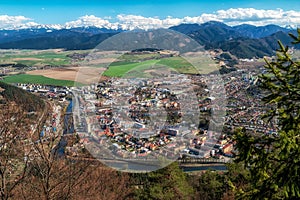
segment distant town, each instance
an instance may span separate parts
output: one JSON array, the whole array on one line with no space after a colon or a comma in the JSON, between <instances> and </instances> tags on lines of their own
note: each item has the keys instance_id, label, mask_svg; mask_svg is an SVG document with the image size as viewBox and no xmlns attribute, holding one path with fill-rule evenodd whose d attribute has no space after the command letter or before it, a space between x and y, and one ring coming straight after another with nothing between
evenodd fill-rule
<instances>
[{"instance_id":1,"label":"distant town","mask_svg":"<svg viewBox=\"0 0 300 200\"><path fill-rule=\"evenodd\" d=\"M44 98L51 102L54 107L53 115L46 123L40 135L41 139L48 138L53 132L62 131L62 137L74 134L80 136L78 142L61 147L65 156L78 157L86 157L87 153L83 149L92 143L95 148L106 149L101 154L96 151L94 156L99 159L108 159L115 158L124 160L131 159L137 160L156 159L162 154L170 159L203 158L230 161L236 154L231 135L235 128L242 126L253 133L264 134L277 134L275 124L268 124L260 118L267 108L260 102L262 94L257 87L259 83L258 74L263 72L263 68L257 64L250 69L240 69L221 75L226 95L227 107L215 107L221 99L213 96L211 91L207 87L207 82L218 79L220 75L212 73L205 75L186 75L170 74L163 78L153 78L149 79L137 78L130 79L110 78L88 86L76 87L51 86L35 84L15 84L19 87ZM227 113L222 119L224 123L223 129L219 132L208 129L212 112L223 111ZM200 124L196 121L183 121L189 117L200 120ZM252 65L254 61L248 60L241 60L240 62ZM196 94L195 99L191 98L192 94ZM194 87L191 92L191 83Z\"/></svg>"}]
</instances>

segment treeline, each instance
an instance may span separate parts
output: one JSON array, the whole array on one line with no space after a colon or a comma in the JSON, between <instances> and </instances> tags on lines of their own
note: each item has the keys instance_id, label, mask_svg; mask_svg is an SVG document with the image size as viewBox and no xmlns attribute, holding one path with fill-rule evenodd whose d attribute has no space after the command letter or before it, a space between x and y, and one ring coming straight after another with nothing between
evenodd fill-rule
<instances>
[{"instance_id":1,"label":"treeline","mask_svg":"<svg viewBox=\"0 0 300 200\"><path fill-rule=\"evenodd\" d=\"M241 174L241 171L232 171L242 169L235 166L230 172L222 173L210 170L200 175L190 175L185 173L181 170L176 162L164 168L157 171L146 173L130 173L120 172L105 166L97 161L91 163L90 161L71 161L58 159L47 161L42 159L27 163L28 167L23 178L8 195L6 199L74 199L78 200L85 199L102 200L106 199L115 200L145 200L149 199L169 200L173 199L180 200L226 200L235 199L234 191L232 189L230 180L235 180L238 184L235 185L239 187L247 187L246 181L247 173Z\"/></svg>"},{"instance_id":2,"label":"treeline","mask_svg":"<svg viewBox=\"0 0 300 200\"><path fill-rule=\"evenodd\" d=\"M18 63L14 64L16 63L12 63L10 64L0 64L0 67L11 67L19 69L27 68L28 66L24 64Z\"/></svg>"}]
</instances>

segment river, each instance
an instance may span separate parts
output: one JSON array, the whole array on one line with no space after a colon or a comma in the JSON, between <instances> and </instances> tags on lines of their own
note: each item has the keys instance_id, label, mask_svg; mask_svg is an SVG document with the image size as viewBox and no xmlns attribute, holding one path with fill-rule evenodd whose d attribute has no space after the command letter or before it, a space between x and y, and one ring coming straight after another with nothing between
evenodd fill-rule
<instances>
[{"instance_id":1,"label":"river","mask_svg":"<svg viewBox=\"0 0 300 200\"><path fill-rule=\"evenodd\" d=\"M73 101L71 100L69 100L69 102L68 106L64 115L64 124L63 135L62 134L61 139L57 146L58 151L57 149L58 155L60 157L64 157L65 153L65 148L67 144L67 140L65 136L64 138L64 135L69 134L75 133L74 132L74 124L68 122L72 122L73 118L72 120L73 114L72 116L73 105Z\"/></svg>"}]
</instances>

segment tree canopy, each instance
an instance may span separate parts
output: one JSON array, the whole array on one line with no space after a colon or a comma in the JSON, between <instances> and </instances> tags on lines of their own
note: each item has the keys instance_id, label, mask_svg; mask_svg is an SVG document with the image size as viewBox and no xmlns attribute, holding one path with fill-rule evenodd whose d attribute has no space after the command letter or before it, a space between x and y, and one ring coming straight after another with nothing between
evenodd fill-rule
<instances>
[{"instance_id":1,"label":"tree canopy","mask_svg":"<svg viewBox=\"0 0 300 200\"><path fill-rule=\"evenodd\" d=\"M300 62L294 60L290 54L291 51L279 41L279 48L277 52L275 61L270 62L266 59L266 65L265 66L267 73L261 75L261 87L264 93L263 102L271 108L267 112L263 117L269 122L276 122L278 129L277 134L273 135L268 134L264 135L260 135L248 132L242 128L236 132L234 137L237 142L237 147L239 154L236 161L244 164L245 168L249 169L250 175L250 187L238 191L238 197L241 199L300 199L300 178L299 174L300 164L300 99ZM293 44L300 44L300 29L298 29L298 36L290 35L294 40Z\"/></svg>"}]
</instances>

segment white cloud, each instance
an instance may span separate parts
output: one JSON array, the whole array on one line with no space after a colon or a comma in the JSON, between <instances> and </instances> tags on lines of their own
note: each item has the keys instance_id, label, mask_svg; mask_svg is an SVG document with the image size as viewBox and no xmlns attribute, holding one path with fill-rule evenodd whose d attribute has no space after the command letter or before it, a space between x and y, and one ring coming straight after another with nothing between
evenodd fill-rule
<instances>
[{"instance_id":1,"label":"white cloud","mask_svg":"<svg viewBox=\"0 0 300 200\"><path fill-rule=\"evenodd\" d=\"M163 22L164 21L158 18L149 17L145 17L138 15L124 15L120 14L122 15L117 15L118 22L123 29L126 29L131 30L135 28L142 29L149 29L162 28L164 27Z\"/></svg>"},{"instance_id":2,"label":"white cloud","mask_svg":"<svg viewBox=\"0 0 300 200\"><path fill-rule=\"evenodd\" d=\"M231 8L227 10L219 10L213 13L203 13L198 16L191 17L191 16L180 18L169 16L163 19L156 17L146 17L138 15L128 15L120 14L115 17L107 16L102 18L92 15L86 15L78 18L77 20L68 22L63 25L45 25L36 23L32 19L22 16L16 16L0 15L0 29L24 28L33 27L39 27L62 28L81 27L94 26L100 28L105 28L116 29L120 28L130 30L138 28L147 30L149 29L166 28L184 23L196 23L201 24L210 21L219 21L230 25L249 24L259 26L270 24L275 24L281 26L285 26L300 27L300 11L291 10L287 11L281 10L283 9L268 10L249 8Z\"/></svg>"},{"instance_id":3,"label":"white cloud","mask_svg":"<svg viewBox=\"0 0 300 200\"><path fill-rule=\"evenodd\" d=\"M100 28L111 28L112 25L108 20L97 17L93 15L86 15L79 18L77 19L79 20L67 22L65 25L66 28L79 27L83 27L94 26Z\"/></svg>"},{"instance_id":4,"label":"white cloud","mask_svg":"<svg viewBox=\"0 0 300 200\"><path fill-rule=\"evenodd\" d=\"M300 25L300 12L296 11L283 11L282 9L270 10L266 10L250 8L230 8L232 9L224 10L218 10L214 15L214 17L218 19L220 21L225 23L229 25L250 24L252 25L261 26L269 24L275 24L281 26L283 26L290 25L295 27Z\"/></svg>"},{"instance_id":5,"label":"white cloud","mask_svg":"<svg viewBox=\"0 0 300 200\"><path fill-rule=\"evenodd\" d=\"M32 21L31 19L24 16L16 16L0 15L0 29L8 29L19 28L23 26L29 25L33 22Z\"/></svg>"},{"instance_id":6,"label":"white cloud","mask_svg":"<svg viewBox=\"0 0 300 200\"><path fill-rule=\"evenodd\" d=\"M201 24L210 21L217 21L225 23L229 25L250 24L258 26L261 26L269 24L275 24L281 26L285 26L300 27L300 12L292 10L288 11L284 11L281 9L272 10L268 10L249 8L233 8L226 10L219 10L214 13L204 13L198 16L194 17L187 16L183 18L178 18L168 17L164 19L155 18L151 17L146 17L134 15L117 15L118 22L122 28L130 30L136 28L145 29L162 28L166 28L184 23L196 23Z\"/></svg>"},{"instance_id":7,"label":"white cloud","mask_svg":"<svg viewBox=\"0 0 300 200\"><path fill-rule=\"evenodd\" d=\"M62 27L61 25L57 24L49 24L51 25L44 24L40 24L35 22L31 19L24 16L16 16L0 15L0 29L10 30L14 29L18 29L37 28L46 28L57 29L61 29Z\"/></svg>"}]
</instances>

